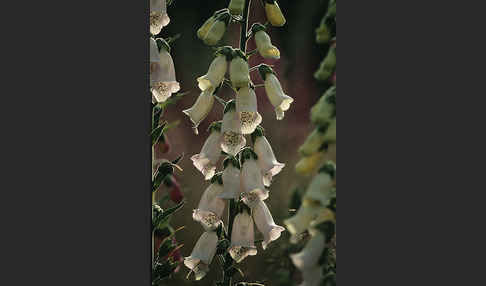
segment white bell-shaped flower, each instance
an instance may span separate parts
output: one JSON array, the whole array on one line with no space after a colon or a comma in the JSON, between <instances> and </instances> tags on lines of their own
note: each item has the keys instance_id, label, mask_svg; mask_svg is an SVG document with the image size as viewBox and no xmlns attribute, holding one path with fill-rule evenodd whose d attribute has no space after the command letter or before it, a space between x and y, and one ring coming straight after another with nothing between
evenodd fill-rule
<instances>
[{"instance_id":1,"label":"white bell-shaped flower","mask_svg":"<svg viewBox=\"0 0 486 286\"><path fill-rule=\"evenodd\" d=\"M149 41L150 51L150 64L157 63L160 61L159 52L157 44L154 38L150 37Z\"/></svg>"},{"instance_id":2,"label":"white bell-shaped flower","mask_svg":"<svg viewBox=\"0 0 486 286\"><path fill-rule=\"evenodd\" d=\"M211 180L211 184L207 187L202 196L199 203L198 208L193 211L193 219L201 223L205 230L214 230L220 225L221 221L221 217L225 207L225 203L223 199L219 198L219 196L223 191L223 182L221 177L222 173L217 173L219 174L215 174Z\"/></svg>"},{"instance_id":3,"label":"white bell-shaped flower","mask_svg":"<svg viewBox=\"0 0 486 286\"><path fill-rule=\"evenodd\" d=\"M238 90L236 98L236 110L238 114L240 119L241 129L242 134L251 134L255 129L262 121L262 118L257 109L257 100L255 92L253 88L246 86L248 87L243 87Z\"/></svg>"},{"instance_id":4,"label":"white bell-shaped flower","mask_svg":"<svg viewBox=\"0 0 486 286\"><path fill-rule=\"evenodd\" d=\"M284 220L284 223L291 234L296 235L294 234L299 234L303 232L308 229L311 222L318 216L320 212L324 211L325 207L318 202L310 200L305 199L296 214L292 217L288 219Z\"/></svg>"},{"instance_id":5,"label":"white bell-shaped flower","mask_svg":"<svg viewBox=\"0 0 486 286\"><path fill-rule=\"evenodd\" d=\"M229 10L232 15L242 15L244 8L245 4L245 0L230 0L228 7Z\"/></svg>"},{"instance_id":6,"label":"white bell-shaped flower","mask_svg":"<svg viewBox=\"0 0 486 286\"><path fill-rule=\"evenodd\" d=\"M305 194L303 198L308 198L312 200L320 202L323 207L328 205L333 194L332 192L334 184L333 180L334 180L336 169L335 165L331 162L327 162L319 171L318 174L314 177L309 185Z\"/></svg>"},{"instance_id":7,"label":"white bell-shaped flower","mask_svg":"<svg viewBox=\"0 0 486 286\"><path fill-rule=\"evenodd\" d=\"M221 121L217 122L213 122L209 128L210 134L206 140L199 154L196 154L191 157L194 166L204 175L206 180L211 179L215 173L216 165L221 155Z\"/></svg>"},{"instance_id":8,"label":"white bell-shaped flower","mask_svg":"<svg viewBox=\"0 0 486 286\"><path fill-rule=\"evenodd\" d=\"M212 109L214 104L214 98L213 94L214 90L211 88L201 92L201 93L192 107L183 111L183 113L187 115L190 119L193 124L193 128L196 134L198 134L197 128L201 122L205 119Z\"/></svg>"},{"instance_id":9,"label":"white bell-shaped flower","mask_svg":"<svg viewBox=\"0 0 486 286\"><path fill-rule=\"evenodd\" d=\"M264 81L264 85L267 96L269 100L275 109L277 120L282 120L284 117L284 112L290 108L290 104L294 101L292 97L290 97L284 93L280 83L276 76L271 68L267 65L263 64L259 66L259 71L261 76Z\"/></svg>"},{"instance_id":10,"label":"white bell-shaped flower","mask_svg":"<svg viewBox=\"0 0 486 286\"><path fill-rule=\"evenodd\" d=\"M257 254L257 250L254 244L254 231L253 220L247 211L248 210L243 210L235 216L232 229L231 238L231 242L230 246L228 250L231 256L236 263L240 262L248 256L250 255L252 256Z\"/></svg>"},{"instance_id":11,"label":"white bell-shaped flower","mask_svg":"<svg viewBox=\"0 0 486 286\"><path fill-rule=\"evenodd\" d=\"M241 171L241 182L244 194L245 192L248 197L244 199L252 203L250 193L257 196L262 200L265 200L268 196L268 190L266 190L263 183L263 179L262 172L259 165L257 161L258 157L255 153L250 147L247 147L242 150L241 155L241 162L242 166Z\"/></svg>"},{"instance_id":12,"label":"white bell-shaped flower","mask_svg":"<svg viewBox=\"0 0 486 286\"><path fill-rule=\"evenodd\" d=\"M216 45L221 39L223 37L229 22L231 18L231 16L228 12L224 12L222 13L217 15L209 28L207 33L206 34L203 38L203 42L207 45L212 46Z\"/></svg>"},{"instance_id":13,"label":"white bell-shaped flower","mask_svg":"<svg viewBox=\"0 0 486 286\"><path fill-rule=\"evenodd\" d=\"M184 265L193 271L195 275L195 279L198 280L202 279L209 271L209 266L216 252L218 240L218 237L216 233L212 231L206 231L201 235L193 249L192 253L189 257L185 257L184 261Z\"/></svg>"},{"instance_id":14,"label":"white bell-shaped flower","mask_svg":"<svg viewBox=\"0 0 486 286\"><path fill-rule=\"evenodd\" d=\"M301 252L289 255L294 265L300 270L308 269L313 267L317 265L318 267L318 261L324 250L326 245L325 240L325 235L318 231L312 231L310 239L302 250Z\"/></svg>"},{"instance_id":15,"label":"white bell-shaped flower","mask_svg":"<svg viewBox=\"0 0 486 286\"><path fill-rule=\"evenodd\" d=\"M248 63L245 54L240 50L234 50L232 61L231 59L229 70L230 78L233 88L248 87L250 80Z\"/></svg>"},{"instance_id":16,"label":"white bell-shaped flower","mask_svg":"<svg viewBox=\"0 0 486 286\"><path fill-rule=\"evenodd\" d=\"M222 178L224 190L219 196L220 198L225 199L239 199L241 191L240 180L240 166L238 160L232 156L228 156L223 162L223 167L224 169L222 173Z\"/></svg>"},{"instance_id":17,"label":"white bell-shaped flower","mask_svg":"<svg viewBox=\"0 0 486 286\"><path fill-rule=\"evenodd\" d=\"M166 0L150 0L150 33L154 35L156 35L160 33L161 29L169 24L170 20L170 19L167 13Z\"/></svg>"},{"instance_id":18,"label":"white bell-shaped flower","mask_svg":"<svg viewBox=\"0 0 486 286\"><path fill-rule=\"evenodd\" d=\"M297 286L319 286L321 283L324 277L322 272L324 271L320 265L315 265L315 266L308 268L305 269L301 271L303 279L302 283Z\"/></svg>"},{"instance_id":19,"label":"white bell-shaped flower","mask_svg":"<svg viewBox=\"0 0 486 286\"><path fill-rule=\"evenodd\" d=\"M252 134L251 136L254 144L254 150L258 157L258 164L262 172L263 178L263 182L265 186L270 186L273 176L278 175L285 166L285 164L278 162L275 156L270 144L264 135L264 131L262 127L258 126Z\"/></svg>"},{"instance_id":20,"label":"white bell-shaped flower","mask_svg":"<svg viewBox=\"0 0 486 286\"><path fill-rule=\"evenodd\" d=\"M241 131L241 126L239 117L236 111L236 105L234 100L231 100L225 105L223 119L221 130L223 138L222 137L221 146L222 150L230 155L235 156L246 144L246 140Z\"/></svg>"},{"instance_id":21,"label":"white bell-shaped flower","mask_svg":"<svg viewBox=\"0 0 486 286\"><path fill-rule=\"evenodd\" d=\"M176 79L175 70L173 60L169 52L170 49L167 43L162 39L158 39L162 43L159 54L160 60L158 64L151 65L151 71L150 75L151 79L151 89L152 95L156 98L157 102L163 102L167 100L172 94L177 92L180 90L180 86Z\"/></svg>"},{"instance_id":22,"label":"white bell-shaped flower","mask_svg":"<svg viewBox=\"0 0 486 286\"><path fill-rule=\"evenodd\" d=\"M216 20L218 15L222 14L223 13L227 13L229 9L225 8L214 12L212 16L206 20L203 24L197 31L197 37L202 40L203 40L209 31L212 25Z\"/></svg>"},{"instance_id":23,"label":"white bell-shaped flower","mask_svg":"<svg viewBox=\"0 0 486 286\"><path fill-rule=\"evenodd\" d=\"M197 79L198 83L198 87L202 90L214 89L218 87L221 83L227 70L227 55L231 53L231 47L223 47L217 52L216 56L213 60L210 65L207 73Z\"/></svg>"},{"instance_id":24,"label":"white bell-shaped flower","mask_svg":"<svg viewBox=\"0 0 486 286\"><path fill-rule=\"evenodd\" d=\"M263 234L263 238L262 247L265 250L270 242L277 240L281 236L281 232L285 230L285 228L281 226L276 225L270 212L266 204L262 201L258 199L256 206L252 210L253 218L258 230Z\"/></svg>"},{"instance_id":25,"label":"white bell-shaped flower","mask_svg":"<svg viewBox=\"0 0 486 286\"><path fill-rule=\"evenodd\" d=\"M265 32L266 28L259 23L253 24L251 29L254 36L256 46L259 53L262 57L266 58L279 59L280 57L280 51L273 45L272 45L270 36Z\"/></svg>"},{"instance_id":26,"label":"white bell-shaped flower","mask_svg":"<svg viewBox=\"0 0 486 286\"><path fill-rule=\"evenodd\" d=\"M331 119L336 117L336 88L337 87L333 86L327 90L319 100L311 109L310 116L311 122L319 126L321 126L329 122Z\"/></svg>"}]
</instances>

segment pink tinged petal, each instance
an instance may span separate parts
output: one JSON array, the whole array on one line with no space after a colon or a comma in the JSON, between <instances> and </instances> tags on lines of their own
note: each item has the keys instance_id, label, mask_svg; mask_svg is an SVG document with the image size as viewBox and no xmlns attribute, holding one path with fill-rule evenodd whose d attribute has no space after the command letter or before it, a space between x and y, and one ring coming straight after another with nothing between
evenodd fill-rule
<instances>
[{"instance_id":1,"label":"pink tinged petal","mask_svg":"<svg viewBox=\"0 0 486 286\"><path fill-rule=\"evenodd\" d=\"M192 252L190 256L184 259L184 265L190 269L194 272L197 280L202 279L209 270L209 266L216 252L217 242L218 244L218 238L215 232L209 231L205 231L201 236L194 247Z\"/></svg>"},{"instance_id":2,"label":"pink tinged petal","mask_svg":"<svg viewBox=\"0 0 486 286\"><path fill-rule=\"evenodd\" d=\"M268 244L277 239L281 236L281 232L286 229L281 226L276 225L270 212L268 208L264 202L259 199L253 209L253 218L258 230L262 233L264 237L264 241L262 242L262 246L264 250L267 248Z\"/></svg>"},{"instance_id":3,"label":"pink tinged petal","mask_svg":"<svg viewBox=\"0 0 486 286\"><path fill-rule=\"evenodd\" d=\"M250 255L252 256L257 254L257 250L254 244L254 230L253 221L250 215L245 211L241 213L237 214L234 220L232 232L231 237L231 244L229 250L231 257L238 263Z\"/></svg>"},{"instance_id":4,"label":"pink tinged petal","mask_svg":"<svg viewBox=\"0 0 486 286\"><path fill-rule=\"evenodd\" d=\"M216 165L221 155L221 146L220 148L221 133L217 131L212 131L210 135L205 142L199 154L196 154L191 157L194 166L205 176L205 180L211 179L215 173Z\"/></svg>"},{"instance_id":5,"label":"pink tinged petal","mask_svg":"<svg viewBox=\"0 0 486 286\"><path fill-rule=\"evenodd\" d=\"M260 136L255 139L254 150L258 157L258 163L261 169L264 176L264 182L265 186L269 186L271 182L273 176L278 175L285 166L285 164L278 162L275 156L270 144L265 136Z\"/></svg>"},{"instance_id":6,"label":"pink tinged petal","mask_svg":"<svg viewBox=\"0 0 486 286\"><path fill-rule=\"evenodd\" d=\"M230 163L223 171L222 177L224 190L219 196L220 198L225 199L238 199L239 197L241 192L240 187L240 170L232 165Z\"/></svg>"},{"instance_id":7,"label":"pink tinged petal","mask_svg":"<svg viewBox=\"0 0 486 286\"><path fill-rule=\"evenodd\" d=\"M251 158L246 160L243 164L241 173L241 177L243 189L244 193L249 193L254 190L258 190L261 192L265 192L265 187L263 183L263 178L262 173L260 168L255 160Z\"/></svg>"}]
</instances>

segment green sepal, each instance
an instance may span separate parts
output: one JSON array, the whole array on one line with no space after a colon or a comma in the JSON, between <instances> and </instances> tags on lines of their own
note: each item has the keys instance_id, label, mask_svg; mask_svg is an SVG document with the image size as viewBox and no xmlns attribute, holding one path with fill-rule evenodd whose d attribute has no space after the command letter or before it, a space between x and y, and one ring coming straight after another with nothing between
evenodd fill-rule
<instances>
[{"instance_id":1,"label":"green sepal","mask_svg":"<svg viewBox=\"0 0 486 286\"><path fill-rule=\"evenodd\" d=\"M258 160L258 156L253 150L251 147L244 147L240 152L240 157L242 167L245 161L246 160L251 159Z\"/></svg>"},{"instance_id":2,"label":"green sepal","mask_svg":"<svg viewBox=\"0 0 486 286\"><path fill-rule=\"evenodd\" d=\"M172 175L174 171L174 166L175 165L170 162L162 162L158 167L154 175L154 177L152 181L152 192L155 192L158 188L162 182L168 175Z\"/></svg>"},{"instance_id":3,"label":"green sepal","mask_svg":"<svg viewBox=\"0 0 486 286\"><path fill-rule=\"evenodd\" d=\"M258 125L255 130L251 135L252 142L255 143L255 142L257 138L257 137L261 137L265 136L265 132L264 128L259 125Z\"/></svg>"},{"instance_id":4,"label":"green sepal","mask_svg":"<svg viewBox=\"0 0 486 286\"><path fill-rule=\"evenodd\" d=\"M239 162L235 156L228 155L223 161L223 168L226 169L229 164L230 164L237 168L238 169L240 169L240 165Z\"/></svg>"},{"instance_id":5,"label":"green sepal","mask_svg":"<svg viewBox=\"0 0 486 286\"><path fill-rule=\"evenodd\" d=\"M333 180L336 174L336 166L332 161L328 161L317 171L320 173L325 173L329 174Z\"/></svg>"},{"instance_id":6,"label":"green sepal","mask_svg":"<svg viewBox=\"0 0 486 286\"><path fill-rule=\"evenodd\" d=\"M165 39L161 38L156 38L155 40L157 44L159 52L160 52L162 48L165 49L170 55L170 52L171 48L169 44Z\"/></svg>"},{"instance_id":7,"label":"green sepal","mask_svg":"<svg viewBox=\"0 0 486 286\"><path fill-rule=\"evenodd\" d=\"M265 82L266 78L266 75L269 73L275 74L275 73L271 67L265 64L260 64L258 68L259 73L263 81L264 80Z\"/></svg>"},{"instance_id":8,"label":"green sepal","mask_svg":"<svg viewBox=\"0 0 486 286\"><path fill-rule=\"evenodd\" d=\"M221 132L222 121L214 121L216 122L212 122L209 126L207 130L207 131L211 133L212 132L214 131Z\"/></svg>"},{"instance_id":9,"label":"green sepal","mask_svg":"<svg viewBox=\"0 0 486 286\"><path fill-rule=\"evenodd\" d=\"M252 33L254 34L258 32L259 31L266 31L266 27L260 23L254 23L251 28Z\"/></svg>"},{"instance_id":10,"label":"green sepal","mask_svg":"<svg viewBox=\"0 0 486 286\"><path fill-rule=\"evenodd\" d=\"M213 184L217 182L219 185L223 185L222 174L222 172L220 172L216 173L210 180L210 183Z\"/></svg>"}]
</instances>

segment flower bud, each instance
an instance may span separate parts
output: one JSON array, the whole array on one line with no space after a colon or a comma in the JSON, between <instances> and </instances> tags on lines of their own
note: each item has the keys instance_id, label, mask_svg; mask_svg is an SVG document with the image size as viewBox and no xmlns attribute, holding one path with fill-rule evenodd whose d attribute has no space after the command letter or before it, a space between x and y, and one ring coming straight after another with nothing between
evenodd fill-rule
<instances>
[{"instance_id":1,"label":"flower bud","mask_svg":"<svg viewBox=\"0 0 486 286\"><path fill-rule=\"evenodd\" d=\"M280 58L280 54L279 49L272 45L271 40L269 36L265 31L266 27L258 23L254 23L252 27L252 31L254 35L255 43L258 51L261 56L265 58L279 59Z\"/></svg>"},{"instance_id":2,"label":"flower bud","mask_svg":"<svg viewBox=\"0 0 486 286\"><path fill-rule=\"evenodd\" d=\"M254 244L254 231L253 220L246 210L244 210L235 216L231 236L231 245L228 251L237 264L250 255L252 256L257 254L257 250Z\"/></svg>"},{"instance_id":3,"label":"flower bud","mask_svg":"<svg viewBox=\"0 0 486 286\"><path fill-rule=\"evenodd\" d=\"M177 92L180 90L180 86L176 79L174 64L171 56L168 51L169 49L168 44L162 39L158 39L163 44L160 50L159 55L160 60L158 63L154 63L150 65L151 69L150 73L151 83L151 91L157 102L163 102L167 100L172 94Z\"/></svg>"},{"instance_id":4,"label":"flower bud","mask_svg":"<svg viewBox=\"0 0 486 286\"><path fill-rule=\"evenodd\" d=\"M204 36L203 41L205 44L211 46L215 45L220 41L223 36L225 32L230 19L230 14L226 12L227 13L222 13L216 16L214 21L208 31L206 35Z\"/></svg>"},{"instance_id":5,"label":"flower bud","mask_svg":"<svg viewBox=\"0 0 486 286\"><path fill-rule=\"evenodd\" d=\"M267 19L271 24L273 26L281 27L282 26L286 23L286 20L276 0L265 0L265 11Z\"/></svg>"},{"instance_id":6,"label":"flower bud","mask_svg":"<svg viewBox=\"0 0 486 286\"><path fill-rule=\"evenodd\" d=\"M195 275L195 279L198 280L202 279L209 271L209 267L215 254L218 241L218 237L216 233L212 231L205 231L198 240L190 256L184 258L184 265L193 271Z\"/></svg>"},{"instance_id":7,"label":"flower bud","mask_svg":"<svg viewBox=\"0 0 486 286\"><path fill-rule=\"evenodd\" d=\"M254 144L254 150L258 157L258 164L262 172L263 176L263 181L265 186L269 186L271 183L273 175L274 176L281 172L285 164L278 162L275 156L270 144L264 135L263 127L262 129L259 125L256 130L252 134L252 140Z\"/></svg>"},{"instance_id":8,"label":"flower bud","mask_svg":"<svg viewBox=\"0 0 486 286\"><path fill-rule=\"evenodd\" d=\"M158 35L163 27L168 25L170 21L170 19L167 13L166 6L166 0L150 0L150 33L154 35Z\"/></svg>"},{"instance_id":9,"label":"flower bud","mask_svg":"<svg viewBox=\"0 0 486 286\"><path fill-rule=\"evenodd\" d=\"M238 90L236 98L236 111L238 114L240 121L242 134L251 134L255 129L262 121L262 117L257 110L257 100L255 92L253 88L246 86L248 87L243 87Z\"/></svg>"},{"instance_id":10,"label":"flower bud","mask_svg":"<svg viewBox=\"0 0 486 286\"><path fill-rule=\"evenodd\" d=\"M237 50L233 53L233 57L230 63L230 79L233 87L235 88L248 87L250 80L248 63L246 57L241 50Z\"/></svg>"},{"instance_id":11,"label":"flower bud","mask_svg":"<svg viewBox=\"0 0 486 286\"><path fill-rule=\"evenodd\" d=\"M241 126L240 122L239 117L236 111L236 105L235 100L231 100L225 105L221 131L222 131L223 138L221 142L221 149L225 152L231 155L235 156L246 144L246 140L241 131Z\"/></svg>"},{"instance_id":12,"label":"flower bud","mask_svg":"<svg viewBox=\"0 0 486 286\"><path fill-rule=\"evenodd\" d=\"M259 66L259 71L260 75L264 81L264 85L267 96L275 109L277 120L282 120L284 117L284 112L290 108L290 104L294 101L293 98L288 96L284 93L280 83L276 77L272 69L267 65L263 64Z\"/></svg>"},{"instance_id":13,"label":"flower bud","mask_svg":"<svg viewBox=\"0 0 486 286\"><path fill-rule=\"evenodd\" d=\"M219 196L220 198L225 199L238 199L240 195L241 191L240 180L240 165L237 159L233 156L228 156L223 162L223 167L224 169L222 173L222 180L224 185L224 190Z\"/></svg>"},{"instance_id":14,"label":"flower bud","mask_svg":"<svg viewBox=\"0 0 486 286\"><path fill-rule=\"evenodd\" d=\"M324 59L321 63L318 70L314 73L314 77L318 80L323 81L327 80L332 74L336 66L336 48L333 44L329 50L328 53Z\"/></svg>"},{"instance_id":15,"label":"flower bud","mask_svg":"<svg viewBox=\"0 0 486 286\"><path fill-rule=\"evenodd\" d=\"M197 130L199 125L207 116L212 109L214 102L213 89L211 88L201 92L201 93L192 107L183 111L183 113L187 115L190 119L193 124L193 129ZM195 130L196 134L199 132Z\"/></svg>"},{"instance_id":16,"label":"flower bud","mask_svg":"<svg viewBox=\"0 0 486 286\"><path fill-rule=\"evenodd\" d=\"M207 187L202 196L199 203L198 208L193 211L193 219L201 223L205 230L214 230L220 225L221 221L221 217L225 207L225 203L219 196L223 191L223 186L220 172L211 178L211 184Z\"/></svg>"},{"instance_id":17,"label":"flower bud","mask_svg":"<svg viewBox=\"0 0 486 286\"><path fill-rule=\"evenodd\" d=\"M224 76L227 70L227 56L231 51L229 47L222 47L216 54L216 56L211 63L207 72L206 75L202 76L197 79L199 88L203 91L210 89L216 89L220 85L224 78Z\"/></svg>"},{"instance_id":18,"label":"flower bud","mask_svg":"<svg viewBox=\"0 0 486 286\"><path fill-rule=\"evenodd\" d=\"M262 233L264 238L262 244L262 248L265 250L270 242L277 240L285 229L281 226L276 225L270 212L266 204L263 201L259 200L253 210L253 218L258 230Z\"/></svg>"},{"instance_id":19,"label":"flower bud","mask_svg":"<svg viewBox=\"0 0 486 286\"><path fill-rule=\"evenodd\" d=\"M204 144L200 153L192 156L191 159L193 161L193 165L204 175L206 180L211 179L215 173L216 165L221 155L221 149L220 145L221 139L221 122L213 122L210 127L210 135L206 140Z\"/></svg>"},{"instance_id":20,"label":"flower bud","mask_svg":"<svg viewBox=\"0 0 486 286\"><path fill-rule=\"evenodd\" d=\"M242 15L243 13L244 8L245 4L245 0L230 0L230 2L228 8L231 14L234 15Z\"/></svg>"},{"instance_id":21,"label":"flower bud","mask_svg":"<svg viewBox=\"0 0 486 286\"><path fill-rule=\"evenodd\" d=\"M322 126L328 123L331 119L336 117L336 88L337 87L333 86L328 89L315 105L311 109L310 116L311 122L319 126Z\"/></svg>"}]
</instances>

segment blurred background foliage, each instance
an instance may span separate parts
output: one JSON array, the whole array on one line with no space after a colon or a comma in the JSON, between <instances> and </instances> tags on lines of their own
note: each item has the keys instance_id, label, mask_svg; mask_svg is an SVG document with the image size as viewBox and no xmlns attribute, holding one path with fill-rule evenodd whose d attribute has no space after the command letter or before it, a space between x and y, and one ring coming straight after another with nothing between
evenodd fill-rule
<instances>
[{"instance_id":1,"label":"blurred background foliage","mask_svg":"<svg viewBox=\"0 0 486 286\"><path fill-rule=\"evenodd\" d=\"M292 198L292 191L298 186L306 185L308 179L297 175L293 169L299 158L297 149L304 141L313 128L309 119L309 111L330 84L316 81L313 76L321 61L326 55L329 46L315 44L315 29L319 24L328 4L328 0L280 0L278 2L287 20L284 27L267 29L273 44L278 47L281 53L281 60L262 59L257 53L250 60L250 66L263 62L273 66L285 92L295 100L283 121L277 121L272 107L265 95L263 88L257 88L258 109L263 118L263 126L278 160L285 163L286 167L274 180L270 189L271 195L267 202L277 224L283 225L283 220L291 215L289 208ZM213 58L213 51L196 37L196 31L214 11L227 7L229 0L177 0L167 9L172 22L164 30L163 36L181 34L181 37L171 44L177 79L181 84L181 92L188 93L167 110L164 119L170 122L180 121L178 128L173 128L166 132L167 139L171 144L170 154L166 154L166 159L173 160L183 153L184 157L178 164L185 171L176 173L186 201L185 206L171 219L171 225L186 227L175 235L178 241L185 245L180 249L182 256L189 256L202 230L200 225L192 220L192 210L196 208L202 193L209 184L193 166L189 157L199 152L208 134L206 130L210 123L221 119L223 110L221 105L215 103L213 111L199 127L200 135L193 134L189 119L183 114L181 110L191 107L200 92L197 86L196 77L205 74ZM245 270L245 281L259 281L268 286L284 286L296 285L295 281L300 281L288 257L288 252L298 252L300 245L289 245L289 232L284 232L281 238L274 242L264 251L258 245L258 255L249 257L242 262L241 268ZM197 282L186 280L187 269L183 268L161 285L213 285L221 272L216 260L212 263L211 272L202 280ZM260 0L252 0L250 23L265 22L265 15ZM220 43L237 46L239 38L239 25L231 25ZM232 96L228 88L218 95L227 100ZM256 71L250 74L255 84L262 82ZM248 51L256 48L252 38L248 43ZM236 275L235 283L241 278Z\"/></svg>"}]
</instances>

